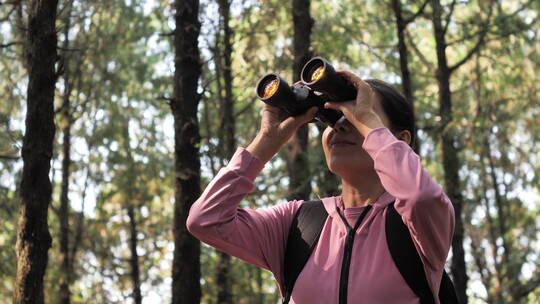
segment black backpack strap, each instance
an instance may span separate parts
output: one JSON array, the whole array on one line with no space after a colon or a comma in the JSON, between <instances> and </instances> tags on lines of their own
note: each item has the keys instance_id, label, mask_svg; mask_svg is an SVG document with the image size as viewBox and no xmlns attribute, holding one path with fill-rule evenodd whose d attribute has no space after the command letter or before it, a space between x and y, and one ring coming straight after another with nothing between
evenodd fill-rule
<instances>
[{"instance_id":1,"label":"black backpack strap","mask_svg":"<svg viewBox=\"0 0 540 304\"><path fill-rule=\"evenodd\" d=\"M401 217L394 207L394 203L388 205L386 216L386 236L388 247L395 265L408 285L419 298L421 304L430 304L435 303L433 294L429 286L420 256L415 247L407 227L403 222ZM440 304L457 304L458 302L454 287L452 282L446 271L443 271L439 296Z\"/></svg>"},{"instance_id":2,"label":"black backpack strap","mask_svg":"<svg viewBox=\"0 0 540 304\"><path fill-rule=\"evenodd\" d=\"M283 303L289 303L293 288L297 278L307 262L320 236L323 227L328 215L323 205L322 201L307 201L302 204L296 213L291 225L288 236L284 258L284 292Z\"/></svg>"},{"instance_id":3,"label":"black backpack strap","mask_svg":"<svg viewBox=\"0 0 540 304\"><path fill-rule=\"evenodd\" d=\"M393 203L388 205L386 217L386 237L389 250L396 266L407 284L420 299L420 304L426 304L435 303L433 295L427 280L421 259L414 245L408 229L395 209Z\"/></svg>"},{"instance_id":4,"label":"black backpack strap","mask_svg":"<svg viewBox=\"0 0 540 304\"><path fill-rule=\"evenodd\" d=\"M439 294L440 303L443 304L459 304L459 302L455 288L453 283L446 271L444 269L440 287Z\"/></svg>"}]
</instances>

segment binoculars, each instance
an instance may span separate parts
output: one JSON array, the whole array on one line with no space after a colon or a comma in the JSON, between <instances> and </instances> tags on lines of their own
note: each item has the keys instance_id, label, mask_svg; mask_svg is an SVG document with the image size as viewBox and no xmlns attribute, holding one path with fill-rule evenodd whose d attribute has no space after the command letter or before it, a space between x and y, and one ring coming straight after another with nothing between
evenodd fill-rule
<instances>
[{"instance_id":1,"label":"binoculars","mask_svg":"<svg viewBox=\"0 0 540 304\"><path fill-rule=\"evenodd\" d=\"M260 79L257 85L256 90L257 97L268 105L277 107L281 109L291 116L296 116L304 113L311 107L316 106L319 108L312 122L320 121L329 125L333 126L343 115L340 111L324 108L325 101L332 101L336 102L352 100L356 98L357 92L356 88L346 79L342 75L337 74L333 66L327 61L320 57L314 57L304 65L301 74L301 80L303 84L295 84L291 86L282 78L278 74L272 73L267 74Z\"/></svg>"}]
</instances>

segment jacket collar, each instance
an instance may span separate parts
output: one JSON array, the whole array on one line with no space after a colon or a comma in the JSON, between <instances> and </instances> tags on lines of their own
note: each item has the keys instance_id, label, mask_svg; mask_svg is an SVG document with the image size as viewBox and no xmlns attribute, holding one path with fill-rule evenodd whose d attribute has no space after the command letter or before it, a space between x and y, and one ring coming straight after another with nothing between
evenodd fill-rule
<instances>
[{"instance_id":1,"label":"jacket collar","mask_svg":"<svg viewBox=\"0 0 540 304\"><path fill-rule=\"evenodd\" d=\"M335 217L333 216L339 217L338 212L337 214L337 209L343 210L343 204L341 195L337 196L327 197L321 199L326 210L330 217ZM373 205L374 210L384 209L388 205L392 203L396 199L387 192L384 192L377 200Z\"/></svg>"}]
</instances>

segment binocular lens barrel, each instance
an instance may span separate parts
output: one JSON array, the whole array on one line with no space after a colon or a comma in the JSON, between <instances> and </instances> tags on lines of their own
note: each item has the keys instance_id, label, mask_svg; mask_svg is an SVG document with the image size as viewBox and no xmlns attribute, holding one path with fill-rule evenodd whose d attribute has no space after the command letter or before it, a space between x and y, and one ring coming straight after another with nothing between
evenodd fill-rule
<instances>
[{"instance_id":1,"label":"binocular lens barrel","mask_svg":"<svg viewBox=\"0 0 540 304\"><path fill-rule=\"evenodd\" d=\"M301 80L308 85L310 85L322 79L327 73L325 73L327 69L327 65L329 66L330 72L335 72L332 67L327 61L320 57L314 57L304 65L301 74Z\"/></svg>"},{"instance_id":2,"label":"binocular lens barrel","mask_svg":"<svg viewBox=\"0 0 540 304\"><path fill-rule=\"evenodd\" d=\"M333 66L326 60L320 57L315 57L306 63L301 73L301 80L308 86L315 91L323 93L328 100L337 101L344 101L356 99L356 88L348 82L343 76L337 74Z\"/></svg>"},{"instance_id":3,"label":"binocular lens barrel","mask_svg":"<svg viewBox=\"0 0 540 304\"><path fill-rule=\"evenodd\" d=\"M269 73L261 78L258 83L256 89L256 93L258 98L264 102L272 106L279 107L283 107L287 105L285 103L295 99L295 97L288 83L278 75L274 73Z\"/></svg>"}]
</instances>

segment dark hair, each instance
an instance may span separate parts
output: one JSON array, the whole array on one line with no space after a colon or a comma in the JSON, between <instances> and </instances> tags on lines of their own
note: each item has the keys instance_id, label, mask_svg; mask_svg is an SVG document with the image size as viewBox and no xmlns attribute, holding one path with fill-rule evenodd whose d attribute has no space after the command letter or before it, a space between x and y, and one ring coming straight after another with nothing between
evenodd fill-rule
<instances>
[{"instance_id":1,"label":"dark hair","mask_svg":"<svg viewBox=\"0 0 540 304\"><path fill-rule=\"evenodd\" d=\"M393 131L408 130L411 134L411 139L410 146L413 146L415 139L415 118L413 108L411 102L406 99L399 91L389 84L383 81L376 79L369 79L365 80L381 97L381 103L382 107L389 119L392 126Z\"/></svg>"}]
</instances>

